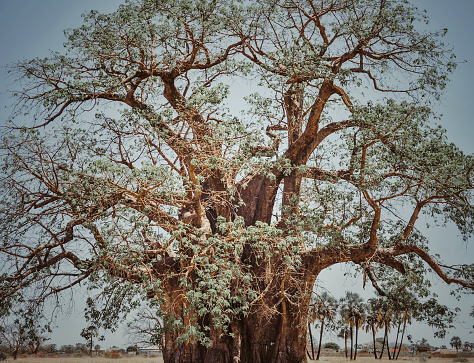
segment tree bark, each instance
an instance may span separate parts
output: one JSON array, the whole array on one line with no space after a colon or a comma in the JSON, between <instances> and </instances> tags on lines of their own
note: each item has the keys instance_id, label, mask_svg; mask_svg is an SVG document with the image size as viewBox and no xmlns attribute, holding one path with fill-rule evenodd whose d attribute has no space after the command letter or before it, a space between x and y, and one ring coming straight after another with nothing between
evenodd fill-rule
<instances>
[{"instance_id":1,"label":"tree bark","mask_svg":"<svg viewBox=\"0 0 474 363\"><path fill-rule=\"evenodd\" d=\"M344 335L345 347L345 358L349 357L348 356L347 341L347 335L346 331L344 331Z\"/></svg>"},{"instance_id":2,"label":"tree bark","mask_svg":"<svg viewBox=\"0 0 474 363\"><path fill-rule=\"evenodd\" d=\"M351 343L350 352L350 358L352 361L353 357L353 327L351 322L350 331L350 345Z\"/></svg>"},{"instance_id":3,"label":"tree bark","mask_svg":"<svg viewBox=\"0 0 474 363\"><path fill-rule=\"evenodd\" d=\"M386 340L387 350L387 354L390 361L392 359L390 353L389 343L388 338L388 323L386 323L385 337L384 340Z\"/></svg>"},{"instance_id":4,"label":"tree bark","mask_svg":"<svg viewBox=\"0 0 474 363\"><path fill-rule=\"evenodd\" d=\"M358 337L359 322L357 319L356 321L356 325L355 342L355 348L354 359L355 361L357 357L357 353Z\"/></svg>"},{"instance_id":5,"label":"tree bark","mask_svg":"<svg viewBox=\"0 0 474 363\"><path fill-rule=\"evenodd\" d=\"M275 314L269 319L265 316L253 314L249 316L243 322L241 355L239 363L306 363L306 324L300 320L301 315L297 308L284 300L277 308L281 314Z\"/></svg>"},{"instance_id":6,"label":"tree bark","mask_svg":"<svg viewBox=\"0 0 474 363\"><path fill-rule=\"evenodd\" d=\"M213 329L210 320L205 318L202 325L212 328L205 333L212 342L211 347L206 347L196 342L175 343L181 331L165 331L165 341L163 349L164 363L306 363L307 323L306 319L309 306L309 299L303 298L296 303L290 302L284 297L280 297L279 290L272 289L260 305L253 306L247 315L236 317L231 323L229 328L232 335ZM170 312L175 308L174 313L180 313L179 305L169 306ZM281 281L273 281L273 285L278 288L282 285ZM290 295L297 291L285 290ZM311 277L307 283L315 282Z\"/></svg>"},{"instance_id":7,"label":"tree bark","mask_svg":"<svg viewBox=\"0 0 474 363\"><path fill-rule=\"evenodd\" d=\"M308 329L310 337L311 349L312 354L309 358L314 360L314 350L313 337L312 335L310 322L308 322Z\"/></svg>"},{"instance_id":8,"label":"tree bark","mask_svg":"<svg viewBox=\"0 0 474 363\"><path fill-rule=\"evenodd\" d=\"M376 360L377 358L376 341L375 333L375 329L374 324L371 325L372 329L373 343L373 353Z\"/></svg>"},{"instance_id":9,"label":"tree bark","mask_svg":"<svg viewBox=\"0 0 474 363\"><path fill-rule=\"evenodd\" d=\"M321 348L322 343L322 339L324 326L324 318L321 322L321 325L320 336L318 350L316 360L319 360ZM314 353L313 355L313 360L314 358Z\"/></svg>"},{"instance_id":10,"label":"tree bark","mask_svg":"<svg viewBox=\"0 0 474 363\"><path fill-rule=\"evenodd\" d=\"M381 352L378 358L379 359L381 359L383 355L384 350L387 336L387 332L388 326L387 328L387 324L385 321L385 329L383 341L382 346Z\"/></svg>"},{"instance_id":11,"label":"tree bark","mask_svg":"<svg viewBox=\"0 0 474 363\"><path fill-rule=\"evenodd\" d=\"M402 346L403 339L406 326L406 319L404 319L404 323L401 337L399 345L399 348L397 353L395 359L398 360L398 357L400 353L400 350Z\"/></svg>"},{"instance_id":12,"label":"tree bark","mask_svg":"<svg viewBox=\"0 0 474 363\"><path fill-rule=\"evenodd\" d=\"M181 363L204 362L202 354L202 351L204 347L200 347L198 343L189 343L177 344L173 339L172 335L167 334L165 338L165 345L163 351L163 359L165 363Z\"/></svg>"},{"instance_id":13,"label":"tree bark","mask_svg":"<svg viewBox=\"0 0 474 363\"><path fill-rule=\"evenodd\" d=\"M397 330L396 339L394 349L394 353L392 358L395 359L396 359L397 353L397 347L399 350L399 343L398 341L400 332L401 324L400 322L399 322Z\"/></svg>"}]
</instances>

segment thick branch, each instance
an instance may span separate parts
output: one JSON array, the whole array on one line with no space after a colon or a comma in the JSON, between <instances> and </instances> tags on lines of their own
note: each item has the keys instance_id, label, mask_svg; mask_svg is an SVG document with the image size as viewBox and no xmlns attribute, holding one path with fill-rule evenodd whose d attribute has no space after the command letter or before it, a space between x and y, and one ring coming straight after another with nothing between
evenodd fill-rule
<instances>
[{"instance_id":1,"label":"thick branch","mask_svg":"<svg viewBox=\"0 0 474 363\"><path fill-rule=\"evenodd\" d=\"M434 260L432 256L418 246L412 245L401 245L395 247L392 252L395 255L400 255L410 253L415 253L431 267L436 273L440 278L448 284L454 283L462 286L467 288L474 289L474 283L472 282L466 281L448 276L442 269L440 264Z\"/></svg>"}]
</instances>

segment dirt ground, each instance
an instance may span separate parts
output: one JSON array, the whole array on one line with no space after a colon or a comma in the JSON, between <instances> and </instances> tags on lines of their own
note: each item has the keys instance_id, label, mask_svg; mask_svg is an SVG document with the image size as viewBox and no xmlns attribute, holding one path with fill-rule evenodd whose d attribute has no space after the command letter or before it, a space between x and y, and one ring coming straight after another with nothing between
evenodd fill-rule
<instances>
[{"instance_id":1,"label":"dirt ground","mask_svg":"<svg viewBox=\"0 0 474 363\"><path fill-rule=\"evenodd\" d=\"M91 358L89 357L46 357L42 358L34 357L20 357L14 362L21 363L163 363L162 357L142 357L125 357L114 359L98 357ZM425 360L421 357L399 357L398 361L403 363L407 361L416 362L439 363L452 363L454 358L439 358L435 357L431 358L425 358ZM324 357L320 357L319 362L328 362L333 363L346 362L350 362L349 360L342 357ZM389 361L387 357L377 361L372 357L357 357L356 363L375 363ZM474 358L468 358L468 362L472 363L474 362ZM10 357L6 360L13 362L13 358ZM310 360L307 362L318 362Z\"/></svg>"}]
</instances>

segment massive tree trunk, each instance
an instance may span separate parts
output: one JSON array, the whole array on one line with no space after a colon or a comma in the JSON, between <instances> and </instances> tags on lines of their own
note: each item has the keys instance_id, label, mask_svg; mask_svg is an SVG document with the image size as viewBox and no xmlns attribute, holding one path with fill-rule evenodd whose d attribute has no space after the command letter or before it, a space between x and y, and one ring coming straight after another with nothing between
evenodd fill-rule
<instances>
[{"instance_id":1,"label":"massive tree trunk","mask_svg":"<svg viewBox=\"0 0 474 363\"><path fill-rule=\"evenodd\" d=\"M241 333L240 359L234 362L247 363L298 363L307 362L306 353L307 329L307 318L309 306L309 297L304 295L297 298L301 291L307 291L307 287L295 286L287 286L287 278L278 275L271 280L271 288L267 289L261 303L255 304L248 315L240 321ZM313 285L315 276L306 271L307 277L304 281L308 285Z\"/></svg>"},{"instance_id":2,"label":"massive tree trunk","mask_svg":"<svg viewBox=\"0 0 474 363\"><path fill-rule=\"evenodd\" d=\"M306 363L307 318L309 306L309 297L299 295L304 288L296 286L289 286L284 276L277 275L270 279L269 285L262 296L261 302L254 304L247 315L234 316L227 333L213 329L210 317L206 316L198 323L211 328L205 332L212 344L206 347L199 343L188 341L180 345L176 341L182 331L169 329L165 326L166 333L163 354L165 363L294 363ZM186 307L182 302L178 303L180 294L179 289L175 289L176 293L168 297L168 301L175 301L167 307L169 312L176 316ZM312 286L316 277L315 274L306 270L307 277L305 283Z\"/></svg>"},{"instance_id":3,"label":"massive tree trunk","mask_svg":"<svg viewBox=\"0 0 474 363\"><path fill-rule=\"evenodd\" d=\"M267 317L253 314L243 318L235 325L239 327L240 331L232 330L234 339L227 335L220 337L211 331L213 343L210 347L205 347L201 344L188 342L181 344L176 344L176 334L167 334L163 355L164 363L299 363L306 363L306 326L301 324L295 314L297 309L289 307L287 303L282 302L281 314L274 315L267 321Z\"/></svg>"},{"instance_id":4,"label":"massive tree trunk","mask_svg":"<svg viewBox=\"0 0 474 363\"><path fill-rule=\"evenodd\" d=\"M212 329L207 333L212 342L211 346L205 346L198 342L188 341L181 343L177 343L178 332L165 332L165 342L163 350L164 363L229 363L240 362L240 333L234 326L229 333L234 333L234 338L227 334L222 334L222 331Z\"/></svg>"},{"instance_id":5,"label":"massive tree trunk","mask_svg":"<svg viewBox=\"0 0 474 363\"><path fill-rule=\"evenodd\" d=\"M282 314L274 316L271 320L267 321L265 317L252 316L246 319L243 335L240 363L286 363L293 362L298 363L307 361L305 352L306 344L306 326L299 323L295 318L294 313L289 306L285 306L282 310ZM281 305L288 305L284 301Z\"/></svg>"},{"instance_id":6,"label":"massive tree trunk","mask_svg":"<svg viewBox=\"0 0 474 363\"><path fill-rule=\"evenodd\" d=\"M198 346L188 343L179 345L174 342L171 335L167 335L165 339L167 343L166 344L163 350L163 358L165 363L184 363L201 362L202 360L201 351Z\"/></svg>"}]
</instances>

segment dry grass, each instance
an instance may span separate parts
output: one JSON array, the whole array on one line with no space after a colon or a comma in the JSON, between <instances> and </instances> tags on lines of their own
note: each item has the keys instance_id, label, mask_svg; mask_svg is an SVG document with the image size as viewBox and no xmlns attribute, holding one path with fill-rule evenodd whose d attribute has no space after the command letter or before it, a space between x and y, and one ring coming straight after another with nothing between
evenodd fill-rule
<instances>
[{"instance_id":1,"label":"dry grass","mask_svg":"<svg viewBox=\"0 0 474 363\"><path fill-rule=\"evenodd\" d=\"M137 357L125 357L114 359L99 357L89 358L91 357L46 357L42 358L34 357L20 357L14 362L21 363L163 363L162 357L143 357L139 356ZM415 362L438 363L452 363L454 358L425 358L425 361L419 357L399 357L398 362ZM351 361L342 357L327 357L321 356L319 362L343 363L341 362L349 363ZM384 358L380 360L376 360L372 357L358 357L355 363L368 363L389 362L388 358ZM472 363L474 362L474 358L468 358L468 362ZM11 356L7 361L13 362ZM318 361L308 360L308 362L316 362Z\"/></svg>"},{"instance_id":2,"label":"dry grass","mask_svg":"<svg viewBox=\"0 0 474 363\"><path fill-rule=\"evenodd\" d=\"M421 357L400 357L398 358L398 362L407 362L407 361L414 362L437 363L453 363L453 358L425 358L425 360L421 359ZM385 357L385 358L375 360L373 357L360 357L358 356L355 363L367 363L390 362L397 362L389 359ZM329 362L333 363L346 362L346 363L351 362L355 362L349 360L342 357L320 357L320 362ZM474 362L474 358L469 358L468 362ZM318 362L314 360L308 360L308 362Z\"/></svg>"},{"instance_id":3,"label":"dry grass","mask_svg":"<svg viewBox=\"0 0 474 363\"><path fill-rule=\"evenodd\" d=\"M8 361L20 363L164 363L162 356L148 357L140 356L124 357L113 359L114 358L94 357L92 358L87 356L81 357L53 357L47 356L43 358L35 357L20 357L15 361L10 357L6 360Z\"/></svg>"}]
</instances>

